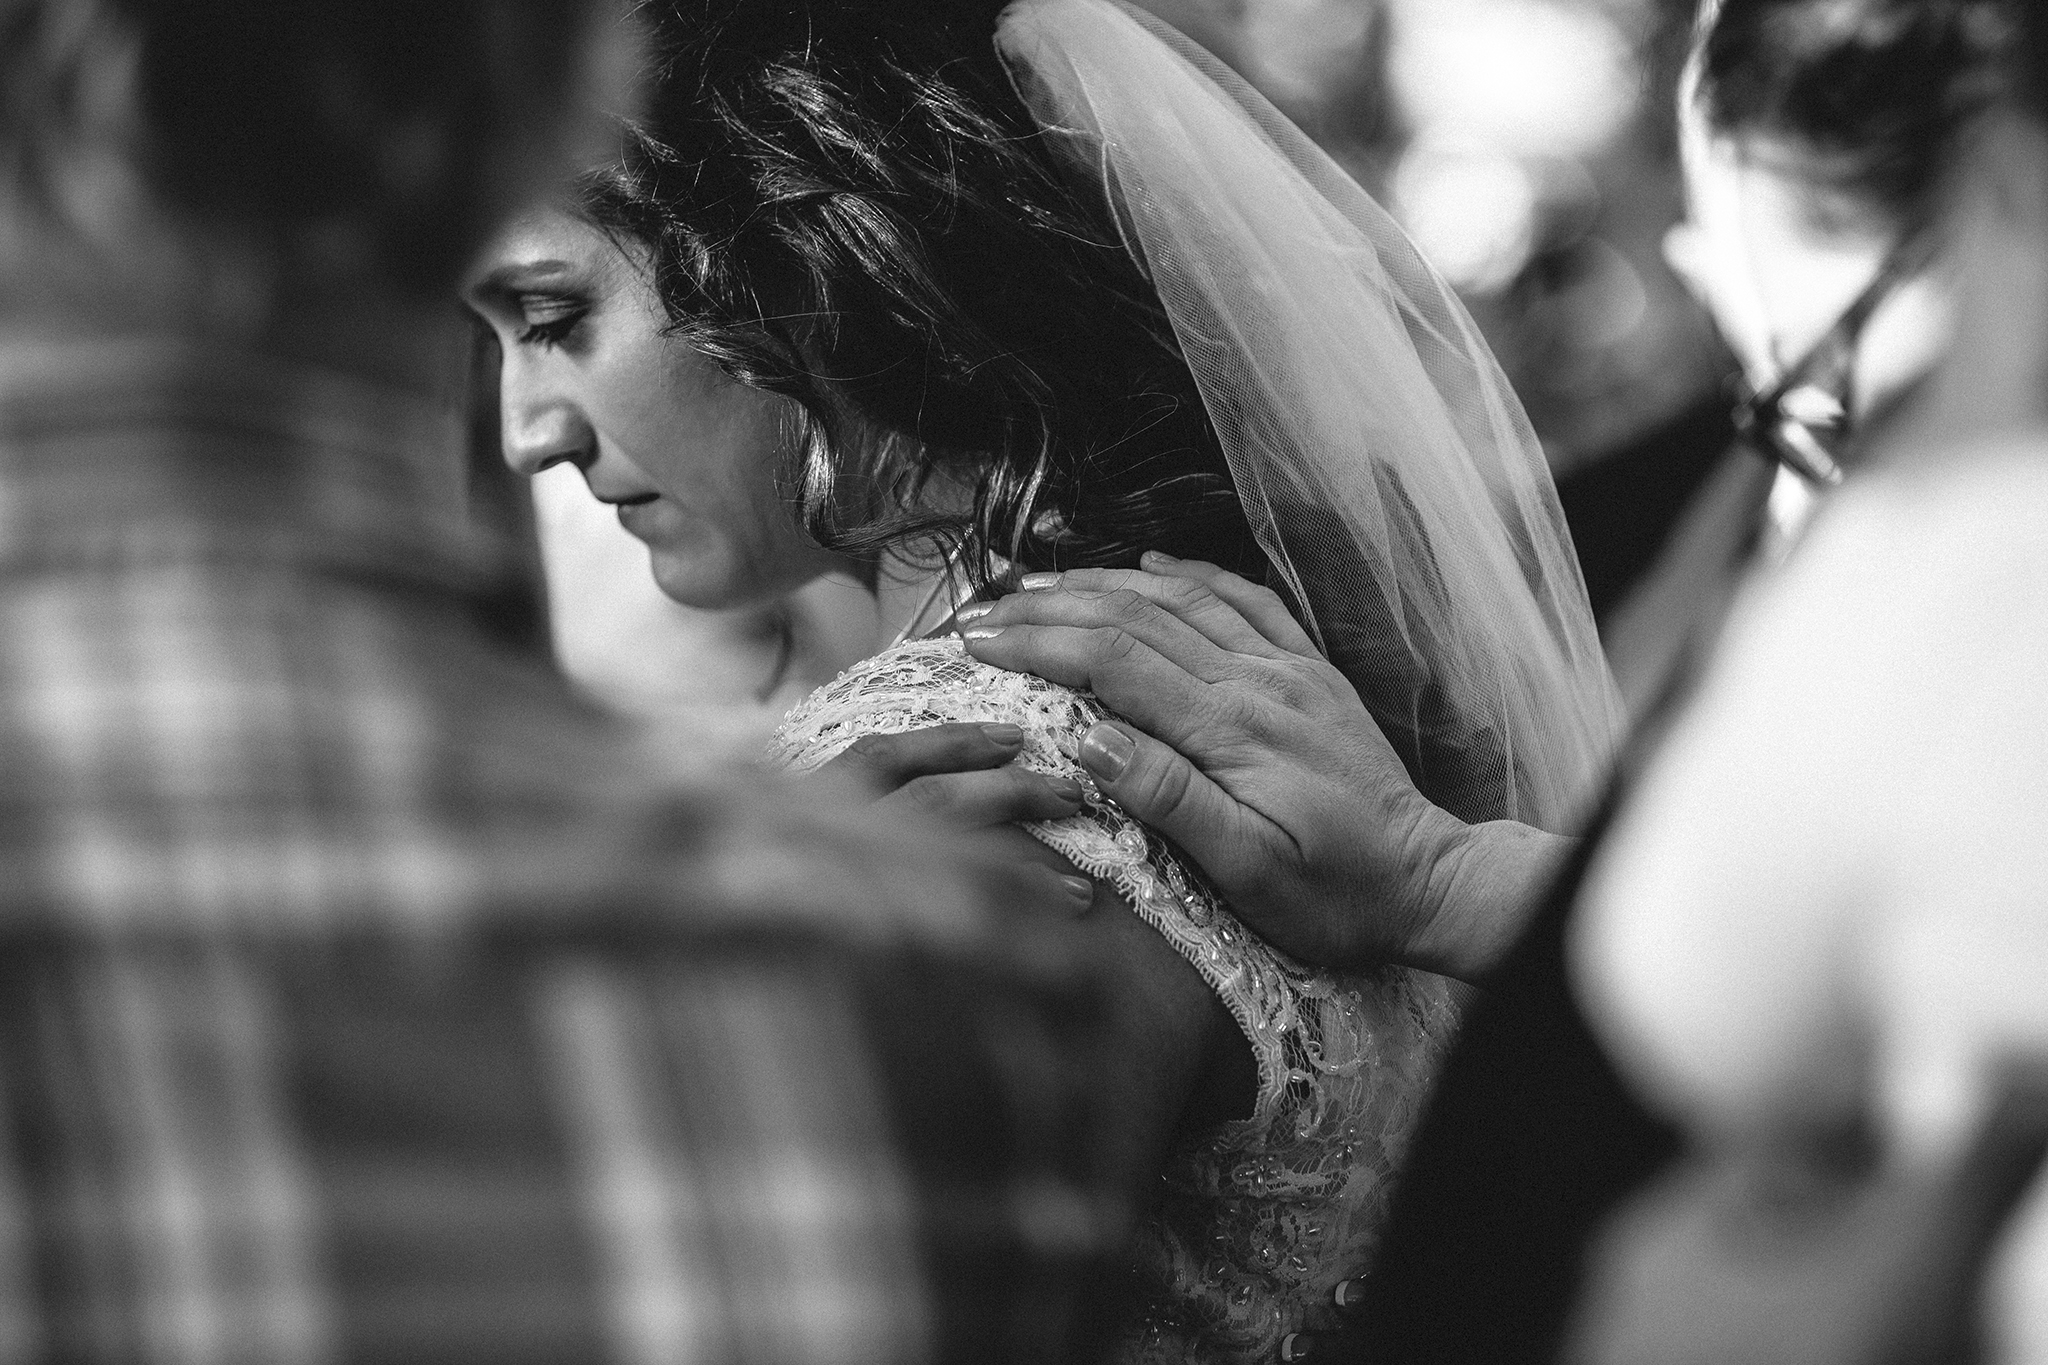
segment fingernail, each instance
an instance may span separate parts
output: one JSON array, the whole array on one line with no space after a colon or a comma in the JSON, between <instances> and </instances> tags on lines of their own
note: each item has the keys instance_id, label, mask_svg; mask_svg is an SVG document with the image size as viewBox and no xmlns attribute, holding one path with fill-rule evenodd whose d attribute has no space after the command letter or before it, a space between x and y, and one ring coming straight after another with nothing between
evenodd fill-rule
<instances>
[{"instance_id":1,"label":"fingernail","mask_svg":"<svg viewBox=\"0 0 2048 1365\"><path fill-rule=\"evenodd\" d=\"M1178 564L1182 561L1176 557L1156 550L1147 550L1141 557L1141 562L1147 562L1168 565Z\"/></svg>"},{"instance_id":2,"label":"fingernail","mask_svg":"<svg viewBox=\"0 0 2048 1365\"><path fill-rule=\"evenodd\" d=\"M1363 1279L1354 1278L1341 1281L1333 1288L1332 1297L1336 1307L1347 1312L1360 1308L1363 1304L1365 1296Z\"/></svg>"},{"instance_id":3,"label":"fingernail","mask_svg":"<svg viewBox=\"0 0 2048 1365\"><path fill-rule=\"evenodd\" d=\"M972 603L959 608L955 615L956 622L964 623L978 619L992 611L995 604L991 603Z\"/></svg>"},{"instance_id":4,"label":"fingernail","mask_svg":"<svg viewBox=\"0 0 2048 1365\"><path fill-rule=\"evenodd\" d=\"M1062 575L1056 572L1036 572L1024 575L1020 580L1021 589L1028 592L1046 591L1058 587Z\"/></svg>"},{"instance_id":5,"label":"fingernail","mask_svg":"<svg viewBox=\"0 0 2048 1365\"><path fill-rule=\"evenodd\" d=\"M1079 782L1067 777L1051 776L1046 778L1047 784L1055 794L1063 800L1078 804L1084 800L1084 790Z\"/></svg>"},{"instance_id":6,"label":"fingernail","mask_svg":"<svg viewBox=\"0 0 2048 1365\"><path fill-rule=\"evenodd\" d=\"M993 639L1002 633L1001 627L978 627L963 631L963 639L973 641Z\"/></svg>"},{"instance_id":7,"label":"fingernail","mask_svg":"<svg viewBox=\"0 0 2048 1365\"><path fill-rule=\"evenodd\" d=\"M1315 1347L1313 1341L1302 1333L1290 1333L1282 1338L1279 1359L1283 1362L1290 1362L1308 1360L1314 1353Z\"/></svg>"},{"instance_id":8,"label":"fingernail","mask_svg":"<svg viewBox=\"0 0 2048 1365\"><path fill-rule=\"evenodd\" d=\"M1083 766L1098 777L1113 782L1123 775L1135 753L1136 743L1121 730L1106 723L1098 723L1087 732L1080 747L1079 759Z\"/></svg>"},{"instance_id":9,"label":"fingernail","mask_svg":"<svg viewBox=\"0 0 2048 1365\"><path fill-rule=\"evenodd\" d=\"M1022 729L1016 725L999 723L983 724L980 728L985 737L994 744L1004 747L1014 747L1022 744L1024 736Z\"/></svg>"},{"instance_id":10,"label":"fingernail","mask_svg":"<svg viewBox=\"0 0 2048 1365\"><path fill-rule=\"evenodd\" d=\"M1078 908L1086 908L1092 905L1094 897L1094 885L1087 879L1079 876L1061 875L1059 879L1063 887Z\"/></svg>"}]
</instances>

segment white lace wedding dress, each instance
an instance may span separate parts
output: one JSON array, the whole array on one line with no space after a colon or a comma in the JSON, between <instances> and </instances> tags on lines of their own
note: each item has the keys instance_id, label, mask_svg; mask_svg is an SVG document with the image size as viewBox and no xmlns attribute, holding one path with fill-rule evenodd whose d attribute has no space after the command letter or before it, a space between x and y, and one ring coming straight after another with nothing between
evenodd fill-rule
<instances>
[{"instance_id":1,"label":"white lace wedding dress","mask_svg":"<svg viewBox=\"0 0 2048 1365\"><path fill-rule=\"evenodd\" d=\"M1096 792L1074 758L1081 735L1108 713L1088 694L974 661L956 636L899 644L846 672L793 709L773 742L777 760L799 770L815 769L862 735L897 733L947 722L1009 722L1025 730L1024 765L1081 781L1090 798L1079 814L1026 827L1078 867L1116 887L1137 913L1196 967L1240 1023L1258 1066L1257 1100L1250 1117L1182 1136L1165 1169L1157 1203L1143 1221L1134 1254L1149 1301L1116 1357L1124 1362L1261 1362L1276 1360L1285 1333L1337 1326L1331 1292L1339 1281L1370 1269L1394 1175L1454 1025L1453 1009L1442 979L1393 967L1367 976L1338 976L1307 969L1252 935L1179 853Z\"/></svg>"}]
</instances>

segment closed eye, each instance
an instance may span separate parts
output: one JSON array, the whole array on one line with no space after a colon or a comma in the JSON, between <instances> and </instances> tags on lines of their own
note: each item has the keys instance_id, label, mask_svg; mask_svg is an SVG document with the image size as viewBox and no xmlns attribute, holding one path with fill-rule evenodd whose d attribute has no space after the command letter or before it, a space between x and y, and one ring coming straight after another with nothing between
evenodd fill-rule
<instances>
[{"instance_id":1,"label":"closed eye","mask_svg":"<svg viewBox=\"0 0 2048 1365\"><path fill-rule=\"evenodd\" d=\"M522 345L535 345L551 348L559 345L568 338L581 318L580 313L564 317L532 322L519 332L516 340Z\"/></svg>"},{"instance_id":2,"label":"closed eye","mask_svg":"<svg viewBox=\"0 0 2048 1365\"><path fill-rule=\"evenodd\" d=\"M514 300L525 325L516 338L519 344L552 348L567 341L588 312L588 306L581 300L552 295L522 294Z\"/></svg>"}]
</instances>

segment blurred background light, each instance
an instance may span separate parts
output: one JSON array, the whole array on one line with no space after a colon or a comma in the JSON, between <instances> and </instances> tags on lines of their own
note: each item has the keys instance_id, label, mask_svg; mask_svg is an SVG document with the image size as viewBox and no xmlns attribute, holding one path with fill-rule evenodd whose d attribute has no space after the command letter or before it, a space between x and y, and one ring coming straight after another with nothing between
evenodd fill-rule
<instances>
[{"instance_id":1,"label":"blurred background light","mask_svg":"<svg viewBox=\"0 0 2048 1365\"><path fill-rule=\"evenodd\" d=\"M1636 112L1643 85L1635 41L1606 9L1549 0L1392 0L1394 28L1388 75L1401 106L1419 132L1490 144L1514 154L1570 157L1594 154L1619 134Z\"/></svg>"},{"instance_id":2,"label":"blurred background light","mask_svg":"<svg viewBox=\"0 0 2048 1365\"><path fill-rule=\"evenodd\" d=\"M1257 0L1245 9L1239 44L1246 76L1283 107L1313 104L1322 99L1332 85L1354 74L1369 58L1376 25L1382 20L1377 0Z\"/></svg>"},{"instance_id":3,"label":"blurred background light","mask_svg":"<svg viewBox=\"0 0 2048 1365\"><path fill-rule=\"evenodd\" d=\"M1540 202L1537 182L1520 160L1481 143L1460 142L1425 135L1416 139L1397 164L1392 183L1392 209L1426 255L1454 287L1468 294L1494 294L1512 283L1532 256L1536 245Z\"/></svg>"},{"instance_id":4,"label":"blurred background light","mask_svg":"<svg viewBox=\"0 0 2048 1365\"><path fill-rule=\"evenodd\" d=\"M1554 306L1563 312L1559 328L1577 337L1582 346L1595 351L1623 346L1636 336L1650 313L1649 293L1636 266L1612 244L1598 236L1584 238L1577 256L1577 278L1573 287L1560 291Z\"/></svg>"}]
</instances>

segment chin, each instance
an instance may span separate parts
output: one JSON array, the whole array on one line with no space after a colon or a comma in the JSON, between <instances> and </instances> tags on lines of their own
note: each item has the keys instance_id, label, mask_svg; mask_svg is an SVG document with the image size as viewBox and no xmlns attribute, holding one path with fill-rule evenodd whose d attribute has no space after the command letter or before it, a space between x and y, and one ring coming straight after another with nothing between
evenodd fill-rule
<instances>
[{"instance_id":1,"label":"chin","mask_svg":"<svg viewBox=\"0 0 2048 1365\"><path fill-rule=\"evenodd\" d=\"M650 548L650 567L655 583L664 595L684 606L707 611L741 610L766 605L802 584L798 582L784 582L780 576L763 574L732 556L720 554L684 553Z\"/></svg>"}]
</instances>

